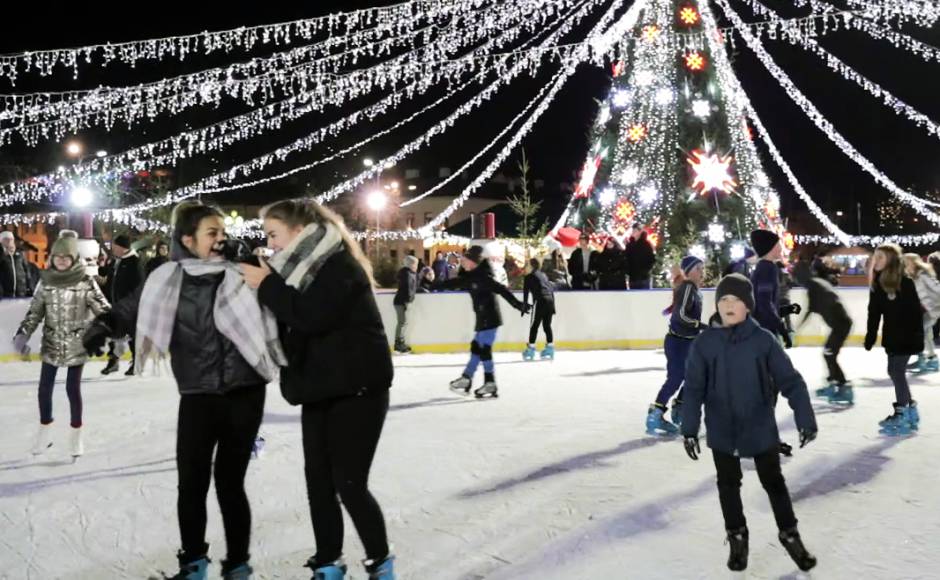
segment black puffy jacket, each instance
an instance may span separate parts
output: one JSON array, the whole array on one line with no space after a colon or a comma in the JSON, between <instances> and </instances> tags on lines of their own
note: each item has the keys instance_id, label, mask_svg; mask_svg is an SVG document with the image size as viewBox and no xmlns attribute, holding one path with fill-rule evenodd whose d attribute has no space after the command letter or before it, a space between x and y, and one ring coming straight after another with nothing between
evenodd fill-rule
<instances>
[{"instance_id":1,"label":"black puffy jacket","mask_svg":"<svg viewBox=\"0 0 940 580\"><path fill-rule=\"evenodd\" d=\"M874 344L877 336L879 324L883 318L881 343L888 355L912 355L922 353L924 345L923 310L913 280L906 276L902 276L899 290L893 297L889 297L879 282L880 272L871 287L868 310L867 329L865 341L866 349L870 349Z\"/></svg>"},{"instance_id":2,"label":"black puffy jacket","mask_svg":"<svg viewBox=\"0 0 940 580\"><path fill-rule=\"evenodd\" d=\"M525 305L517 299L509 289L498 282L492 276L492 270L489 261L484 261L472 271L464 271L455 279L447 280L439 286L444 289L465 289L469 291L476 316L475 331L479 331L497 328L502 325L501 313L495 296L497 292L516 309L523 310Z\"/></svg>"},{"instance_id":3,"label":"black puffy jacket","mask_svg":"<svg viewBox=\"0 0 940 580\"><path fill-rule=\"evenodd\" d=\"M365 392L390 389L393 377L393 370L388 342L370 282L363 268L349 252L341 251L327 259L310 285L302 292L287 285L282 277L274 272L264 280L258 291L259 302L270 309L278 319L281 339L289 365L281 370L281 388L284 398L292 405L315 403L332 398L352 396Z\"/></svg>"},{"instance_id":4,"label":"black puffy jacket","mask_svg":"<svg viewBox=\"0 0 940 580\"><path fill-rule=\"evenodd\" d=\"M180 394L224 394L236 389L251 386L264 386L266 382L241 355L236 346L219 332L215 325L213 311L217 291L225 273L197 276L190 276L184 272L176 316L169 348L171 366ZM140 285L137 291L114 306L112 313L116 336L134 335L140 298L145 285Z\"/></svg>"}]
</instances>

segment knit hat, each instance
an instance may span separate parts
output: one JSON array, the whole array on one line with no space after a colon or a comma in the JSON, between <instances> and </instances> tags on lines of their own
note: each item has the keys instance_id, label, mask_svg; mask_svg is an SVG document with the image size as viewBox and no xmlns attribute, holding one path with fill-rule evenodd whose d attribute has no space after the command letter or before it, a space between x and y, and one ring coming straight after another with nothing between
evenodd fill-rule
<instances>
[{"instance_id":1,"label":"knit hat","mask_svg":"<svg viewBox=\"0 0 940 580\"><path fill-rule=\"evenodd\" d=\"M14 236L13 232L12 232L8 230L3 230L5 231L0 232L0 240L6 239L10 239L11 240L15 239Z\"/></svg>"},{"instance_id":2,"label":"knit hat","mask_svg":"<svg viewBox=\"0 0 940 580\"><path fill-rule=\"evenodd\" d=\"M50 252L50 256L69 256L76 261L79 259L78 240L74 237L61 235L53 244Z\"/></svg>"},{"instance_id":3,"label":"knit hat","mask_svg":"<svg viewBox=\"0 0 940 580\"><path fill-rule=\"evenodd\" d=\"M484 250L482 246L474 245L467 249L464 253L464 257L469 260L477 264L481 263Z\"/></svg>"},{"instance_id":4,"label":"knit hat","mask_svg":"<svg viewBox=\"0 0 940 580\"><path fill-rule=\"evenodd\" d=\"M767 230L753 230L750 235L750 241L756 255L761 258L766 255L778 244L780 239L778 235L771 231Z\"/></svg>"},{"instance_id":5,"label":"knit hat","mask_svg":"<svg viewBox=\"0 0 940 580\"><path fill-rule=\"evenodd\" d=\"M716 288L715 299L716 305L724 295L732 295L744 302L749 311L754 311L755 307L752 284L746 277L740 274L735 273L723 277Z\"/></svg>"},{"instance_id":6,"label":"knit hat","mask_svg":"<svg viewBox=\"0 0 940 580\"><path fill-rule=\"evenodd\" d=\"M112 245L116 245L121 247L131 249L131 243L129 237L123 234L118 236L112 240Z\"/></svg>"},{"instance_id":7,"label":"knit hat","mask_svg":"<svg viewBox=\"0 0 940 580\"><path fill-rule=\"evenodd\" d=\"M68 229L63 229L58 233L58 238L69 238L78 239L78 234L76 231Z\"/></svg>"},{"instance_id":8,"label":"knit hat","mask_svg":"<svg viewBox=\"0 0 940 580\"><path fill-rule=\"evenodd\" d=\"M704 264L703 260L694 255L688 255L683 257L680 263L680 267L684 275L688 276L691 271L697 267Z\"/></svg>"}]
</instances>

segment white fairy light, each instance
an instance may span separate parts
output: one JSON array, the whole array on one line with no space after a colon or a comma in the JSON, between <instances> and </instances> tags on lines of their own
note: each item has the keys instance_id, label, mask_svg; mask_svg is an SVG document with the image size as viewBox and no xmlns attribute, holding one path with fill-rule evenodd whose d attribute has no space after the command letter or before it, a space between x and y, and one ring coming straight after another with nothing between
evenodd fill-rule
<instances>
[{"instance_id":1,"label":"white fairy light","mask_svg":"<svg viewBox=\"0 0 940 580\"><path fill-rule=\"evenodd\" d=\"M638 193L638 197L642 205L648 206L654 203L659 198L659 193L657 189L654 185L650 184L642 188Z\"/></svg>"},{"instance_id":2,"label":"white fairy light","mask_svg":"<svg viewBox=\"0 0 940 580\"><path fill-rule=\"evenodd\" d=\"M625 186L629 186L634 185L638 181L639 177L639 169L635 166L629 166L621 172L620 183Z\"/></svg>"},{"instance_id":3,"label":"white fairy light","mask_svg":"<svg viewBox=\"0 0 940 580\"><path fill-rule=\"evenodd\" d=\"M611 117L611 113L609 105L603 105L600 113L598 117L598 125L605 126L609 121Z\"/></svg>"},{"instance_id":4,"label":"white fairy light","mask_svg":"<svg viewBox=\"0 0 940 580\"><path fill-rule=\"evenodd\" d=\"M698 258L704 261L707 257L707 251L705 247L700 244L694 244L689 250L689 254Z\"/></svg>"},{"instance_id":5,"label":"white fairy light","mask_svg":"<svg viewBox=\"0 0 940 580\"><path fill-rule=\"evenodd\" d=\"M704 119L710 115L711 111L711 106L710 102L704 99L697 99L692 102L692 111L693 115L699 118Z\"/></svg>"},{"instance_id":6,"label":"white fairy light","mask_svg":"<svg viewBox=\"0 0 940 580\"><path fill-rule=\"evenodd\" d=\"M724 225L714 222L709 224L707 232L707 239L714 244L719 244L725 241L726 233Z\"/></svg>"},{"instance_id":7,"label":"white fairy light","mask_svg":"<svg viewBox=\"0 0 940 580\"><path fill-rule=\"evenodd\" d=\"M732 261L740 260L744 258L746 254L746 249L743 243L735 243L730 246L729 250L729 254Z\"/></svg>"},{"instance_id":8,"label":"white fairy light","mask_svg":"<svg viewBox=\"0 0 940 580\"><path fill-rule=\"evenodd\" d=\"M642 87L646 87L652 85L656 78L655 72L648 70L641 70L636 73L635 79L636 85Z\"/></svg>"},{"instance_id":9,"label":"white fairy light","mask_svg":"<svg viewBox=\"0 0 940 580\"><path fill-rule=\"evenodd\" d=\"M611 101L613 105L618 108L623 108L630 104L632 97L632 93L628 90L624 89L620 89L615 92L612 96Z\"/></svg>"},{"instance_id":10,"label":"white fairy light","mask_svg":"<svg viewBox=\"0 0 940 580\"><path fill-rule=\"evenodd\" d=\"M607 207L614 203L618 195L617 191L612 188L606 188L598 194L598 200L601 205Z\"/></svg>"},{"instance_id":11,"label":"white fairy light","mask_svg":"<svg viewBox=\"0 0 940 580\"><path fill-rule=\"evenodd\" d=\"M664 87L657 90L655 99L658 105L664 106L668 105L673 102L674 96L673 90L669 88Z\"/></svg>"}]
</instances>

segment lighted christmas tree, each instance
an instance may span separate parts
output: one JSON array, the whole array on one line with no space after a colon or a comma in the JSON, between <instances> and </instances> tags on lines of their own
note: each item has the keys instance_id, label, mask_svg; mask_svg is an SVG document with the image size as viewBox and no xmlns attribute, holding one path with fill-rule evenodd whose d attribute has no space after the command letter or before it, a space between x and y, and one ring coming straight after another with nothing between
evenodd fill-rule
<instances>
[{"instance_id":1,"label":"lighted christmas tree","mask_svg":"<svg viewBox=\"0 0 940 580\"><path fill-rule=\"evenodd\" d=\"M757 227L772 229L789 241L778 214L779 200L761 166L741 103L735 93L739 88L715 20L706 2L651 0L638 22L628 58L612 64L613 84L593 128L593 143L567 214L568 225L601 239L612 236L622 241L634 223L643 225L662 259L672 262L685 253L695 253L712 261L714 276L727 261L742 256L749 231Z\"/></svg>"}]
</instances>

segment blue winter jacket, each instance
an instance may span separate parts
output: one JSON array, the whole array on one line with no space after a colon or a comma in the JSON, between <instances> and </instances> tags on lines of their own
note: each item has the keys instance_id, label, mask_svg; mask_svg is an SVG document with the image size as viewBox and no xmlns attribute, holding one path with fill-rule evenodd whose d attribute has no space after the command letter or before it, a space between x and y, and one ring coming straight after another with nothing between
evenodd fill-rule
<instances>
[{"instance_id":1,"label":"blue winter jacket","mask_svg":"<svg viewBox=\"0 0 940 580\"><path fill-rule=\"evenodd\" d=\"M750 278L754 289L755 307L753 316L760 325L771 332L781 336L787 332L779 313L780 300L779 267L773 262L762 259L758 263Z\"/></svg>"},{"instance_id":2,"label":"blue winter jacket","mask_svg":"<svg viewBox=\"0 0 940 580\"><path fill-rule=\"evenodd\" d=\"M708 328L694 341L686 365L682 412L682 433L686 436L698 436L704 403L708 447L724 453L744 457L752 457L776 447L780 441L774 411L775 387L787 400L794 413L798 429L813 431L817 429L813 410L805 383L774 336L749 316L744 322L733 327Z\"/></svg>"},{"instance_id":3,"label":"blue winter jacket","mask_svg":"<svg viewBox=\"0 0 940 580\"><path fill-rule=\"evenodd\" d=\"M674 291L673 304L669 326L669 334L682 338L691 339L697 337L702 327L701 319L702 311L702 295L698 288L693 282L686 280L679 285Z\"/></svg>"}]
</instances>

